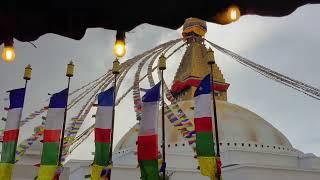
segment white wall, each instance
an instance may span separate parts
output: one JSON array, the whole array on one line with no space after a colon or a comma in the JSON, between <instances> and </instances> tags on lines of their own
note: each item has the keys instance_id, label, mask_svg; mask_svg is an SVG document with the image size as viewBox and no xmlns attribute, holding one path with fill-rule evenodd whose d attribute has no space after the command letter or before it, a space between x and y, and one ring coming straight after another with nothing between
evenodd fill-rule
<instances>
[{"instance_id":1,"label":"white wall","mask_svg":"<svg viewBox=\"0 0 320 180\"><path fill-rule=\"evenodd\" d=\"M231 167L227 168L224 168L223 173L223 180L320 180L320 171L309 171L294 169L286 169L275 167L256 167L252 165L239 165ZM114 168L112 171L112 180L139 180L140 174L139 168ZM174 171L170 179L171 180L208 180L209 178L201 175L199 171ZM70 180L79 180L79 177L74 176L70 176ZM83 171L89 172L89 170L86 166Z\"/></svg>"},{"instance_id":2,"label":"white wall","mask_svg":"<svg viewBox=\"0 0 320 180\"><path fill-rule=\"evenodd\" d=\"M257 167L241 165L241 166L225 169L224 174L224 180L319 180L320 178L320 171L308 171L293 169L284 169L272 167Z\"/></svg>"}]
</instances>

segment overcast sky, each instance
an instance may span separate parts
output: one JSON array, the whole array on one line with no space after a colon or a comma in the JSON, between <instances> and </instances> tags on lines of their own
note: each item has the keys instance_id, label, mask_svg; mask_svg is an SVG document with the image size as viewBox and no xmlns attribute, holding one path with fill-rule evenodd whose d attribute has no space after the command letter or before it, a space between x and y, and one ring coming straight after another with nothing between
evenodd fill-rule
<instances>
[{"instance_id":1,"label":"overcast sky","mask_svg":"<svg viewBox=\"0 0 320 180\"><path fill-rule=\"evenodd\" d=\"M242 17L238 22L223 26L209 23L206 38L251 60L293 78L307 83L320 89L320 70L320 60L319 55L320 45L320 5L309 5L300 8L289 16L280 18L249 16ZM14 63L7 64L2 61L0 63L0 116L7 116L2 110L7 102L3 101L3 92L9 89L23 87L24 83L22 79L24 68L27 64L31 64L33 68L33 76L28 86L24 114L36 109L47 102L43 102L48 97L47 93L52 93L65 88L67 82L65 75L66 64L72 59L76 65L75 75L72 79L71 89L75 89L85 83L95 79L111 67L113 58L112 49L115 35L114 31L96 28L87 30L85 37L79 41L73 40L52 34L44 35L33 43L38 47L34 48L29 44L15 41L17 57ZM320 124L320 102L259 75L247 68L240 65L230 58L216 52L216 60L222 71L227 82L231 84L228 94L229 102L245 107L261 116L282 132L288 138L295 148L307 153L311 152L320 155L320 136L319 132ZM180 37L180 30L171 30L149 25L141 25L127 34L127 41L128 53L126 58L132 57L161 43ZM119 105L117 113L118 120L116 124L115 139L117 142L125 132L136 123L134 118L132 95L131 94ZM179 58L174 58L165 76L170 85L181 57L182 50ZM89 155L93 149L92 138L83 144L81 150L76 151L75 154L85 153ZM131 70L120 91L120 95L131 85L135 70ZM40 123L39 119L23 128L21 138L31 133L33 127ZM93 121L85 123L87 127ZM0 127L4 127L4 123L0 122ZM77 111L73 110L70 116Z\"/></svg>"}]
</instances>

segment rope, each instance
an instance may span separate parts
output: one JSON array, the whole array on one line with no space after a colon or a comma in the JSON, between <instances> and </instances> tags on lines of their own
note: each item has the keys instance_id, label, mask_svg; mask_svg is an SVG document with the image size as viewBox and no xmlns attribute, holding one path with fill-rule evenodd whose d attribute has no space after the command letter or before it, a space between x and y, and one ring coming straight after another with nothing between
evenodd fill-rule
<instances>
[{"instance_id":1,"label":"rope","mask_svg":"<svg viewBox=\"0 0 320 180\"><path fill-rule=\"evenodd\" d=\"M70 96L85 88L90 85L104 78L109 74L110 74L111 71L109 69L109 71L98 78L90 82L75 90L73 90L70 94L69 92L69 96Z\"/></svg>"},{"instance_id":2,"label":"rope","mask_svg":"<svg viewBox=\"0 0 320 180\"><path fill-rule=\"evenodd\" d=\"M155 51L168 46L174 43L176 43L182 40L183 39L176 39L160 45L150 50L149 50L142 54L138 55L131 59L126 61L126 62L121 65L122 67L125 63L129 63L129 67L127 71L137 62L142 58ZM83 141L89 137L91 133L94 129L94 125L92 125L76 138L74 139L73 144L76 144L71 148L70 153L80 145ZM121 97L117 99L116 104L117 106L121 101L132 89L132 86L129 90L124 93ZM118 87L120 87L121 84L124 77L126 75L124 75L122 79L120 79ZM124 72L124 74L128 73L126 72ZM141 82L140 80L139 82Z\"/></svg>"},{"instance_id":3,"label":"rope","mask_svg":"<svg viewBox=\"0 0 320 180\"><path fill-rule=\"evenodd\" d=\"M180 112L175 115L169 106L165 103L165 115L174 126L188 142L194 150L195 146L195 136L193 124L189 120L182 110L176 102L174 97L172 95L165 82L164 81L164 86L167 98L170 99L171 105L176 112ZM153 60L149 63L148 68L148 78L150 86L154 86L155 85L152 73L152 67L155 60ZM170 57L181 48L186 44L183 44L171 53L168 57ZM159 74L158 74L159 80L161 76L160 74ZM158 68L158 73L159 73L161 73L159 69ZM167 52L170 48L165 51Z\"/></svg>"},{"instance_id":4,"label":"rope","mask_svg":"<svg viewBox=\"0 0 320 180\"><path fill-rule=\"evenodd\" d=\"M20 127L21 127L25 124L29 122L29 121L34 119L38 117L38 116L42 114L47 110L47 106L44 106L42 107L38 110L36 110L31 113L26 116L28 117L26 117L20 121ZM107 75L107 73L97 79L88 83L81 87L71 92L69 95L70 96L78 92L88 86L95 82L96 82L100 79ZM75 101L76 98L74 98L68 106ZM48 98L45 102L49 101L49 100Z\"/></svg>"},{"instance_id":5,"label":"rope","mask_svg":"<svg viewBox=\"0 0 320 180\"><path fill-rule=\"evenodd\" d=\"M132 86L121 96L120 100L121 100L126 97L126 96L133 88L133 86ZM143 81L147 76L149 74L145 74L142 78L140 78L139 82ZM158 68L158 64L156 67L152 68L152 72ZM119 99L117 102L118 104ZM178 40L180 40L179 38Z\"/></svg>"},{"instance_id":6,"label":"rope","mask_svg":"<svg viewBox=\"0 0 320 180\"><path fill-rule=\"evenodd\" d=\"M78 114L77 118L73 119L73 123L72 124L71 129L69 128L68 134L66 138L64 137L65 138L62 156L62 162L64 162L66 158L66 157L69 153L69 149L73 142L73 140L78 132L80 128L87 116L93 106L94 102L96 99L97 94L99 91L103 91L112 81L113 80L111 77L106 79L105 83L103 83L98 87L100 88L96 89L92 96L89 98L87 102L83 107ZM81 113L85 112L84 113L84 114Z\"/></svg>"},{"instance_id":7,"label":"rope","mask_svg":"<svg viewBox=\"0 0 320 180\"><path fill-rule=\"evenodd\" d=\"M44 128L44 124L45 120L43 118L41 125L38 126L34 128L34 131L30 137L24 140L17 146L16 155L16 161L19 161L24 154L25 154L26 150L30 148L33 144L36 141L42 136ZM43 113L47 110L47 108L46 106L37 111L35 111L29 114L26 118L21 121L20 126L20 127L27 123L31 120L34 119ZM106 75L104 75L91 82L85 85L81 87L84 88L88 86L94 82L100 79ZM75 92L80 90L80 88L78 88L78 89L70 93L71 94ZM75 99L79 97L80 95L76 97L75 98Z\"/></svg>"},{"instance_id":8,"label":"rope","mask_svg":"<svg viewBox=\"0 0 320 180\"><path fill-rule=\"evenodd\" d=\"M78 146L88 138L93 131L95 126L95 124L93 124L82 133L74 139L73 144L72 142L73 146L70 149L70 153L75 150ZM130 60L126 61L127 63L128 61L127 65L126 65L127 67L125 71L124 71L119 79L117 87L121 87L120 86L122 83L125 76L128 72L133 66L137 61L139 61L141 56L133 58L132 57L132 61L128 62ZM124 62L121 66L121 67L125 67L125 66ZM117 89L118 91L118 88ZM117 106L117 103L116 104Z\"/></svg>"},{"instance_id":9,"label":"rope","mask_svg":"<svg viewBox=\"0 0 320 180\"><path fill-rule=\"evenodd\" d=\"M94 130L95 124L94 124L91 126L85 131L74 140L74 147L73 145L70 149L70 153L71 153L81 144L87 139Z\"/></svg>"},{"instance_id":10,"label":"rope","mask_svg":"<svg viewBox=\"0 0 320 180\"><path fill-rule=\"evenodd\" d=\"M176 100L171 93L165 81L164 82L164 88L166 97L171 103L171 107L170 109L166 103L165 106L165 115L174 126L188 142L188 143L195 151L195 131L193 123L190 120L184 112L180 107ZM176 49L170 54L168 55L167 60L176 52L186 45L186 43L180 46ZM160 81L161 79L161 72L158 68L158 77Z\"/></svg>"},{"instance_id":11,"label":"rope","mask_svg":"<svg viewBox=\"0 0 320 180\"><path fill-rule=\"evenodd\" d=\"M72 145L73 145L70 149L70 153L75 150L78 146L88 138L93 131L95 126L95 124L93 124L78 136L74 139ZM118 83L118 87L120 86L124 78L124 77L128 72L137 60L136 59L133 63L131 62L126 65L122 65L122 67L126 67L125 71L121 74L120 73L121 78L120 76Z\"/></svg>"},{"instance_id":12,"label":"rope","mask_svg":"<svg viewBox=\"0 0 320 180\"><path fill-rule=\"evenodd\" d=\"M30 148L32 144L42 136L42 133L44 125L44 120L41 125L35 128L34 133L28 138L18 145L17 150L17 162L29 147ZM126 66L132 67L133 64L143 56L155 50L172 43L176 41L180 41L182 39L178 39L176 40L170 41L154 48L125 62L126 63L122 63L122 67L128 67ZM79 117L84 120L87 115L94 104L91 102L90 104L90 99L91 101L93 97L95 97L100 88L91 96L91 97L79 112L77 117ZM74 136L68 137L66 137L66 140L64 144L63 159L64 161L68 153L68 150L71 144L68 140L72 140L75 136L77 131L73 131ZM71 100L72 104L70 102L70 109L81 100L86 96L83 94L89 94L94 88L93 89L89 88L88 87L86 93L82 93L75 98L73 98L78 100ZM111 71L109 70L108 72L97 79L93 81L88 83L80 88L77 89L70 93L72 95L78 92L82 89L89 86L94 83L98 81L102 78L104 79ZM76 127L76 129L81 127L83 121L76 120L78 121L72 125L71 128L67 128L67 129L71 129L75 127ZM116 104L117 104L126 96L123 96L120 100L119 98ZM102 89L106 88L109 83L109 82L102 88ZM84 111L86 113L85 114L81 116L81 115ZM37 115L35 116L41 115L37 113ZM18 152L19 148L21 151ZM84 139L82 142L86 139L84 137ZM122 80L125 77L123 76ZM73 118L74 122L75 118ZM97 85L99 84L98 82ZM87 107L86 109L84 108Z\"/></svg>"},{"instance_id":13,"label":"rope","mask_svg":"<svg viewBox=\"0 0 320 180\"><path fill-rule=\"evenodd\" d=\"M134 106L134 110L136 113L136 117L137 121L140 121L142 116L142 102L140 92L139 79L142 68L145 64L150 58L152 56L156 54L156 52L158 55L160 51L160 54L163 50L164 49L160 49L157 53L157 51L154 52L148 56L147 56L143 59L142 60L139 64L136 71L134 80L133 85L133 96Z\"/></svg>"},{"instance_id":14,"label":"rope","mask_svg":"<svg viewBox=\"0 0 320 180\"><path fill-rule=\"evenodd\" d=\"M96 84L91 84L93 85L89 87L75 98L72 100L71 101L68 105L68 109L66 110L70 110L72 108L80 101L89 94L98 86L100 85L98 84L100 84L106 79L101 79L101 80L95 83ZM113 76L112 75L111 73L108 73L106 77L104 78L108 78L107 79Z\"/></svg>"},{"instance_id":15,"label":"rope","mask_svg":"<svg viewBox=\"0 0 320 180\"><path fill-rule=\"evenodd\" d=\"M84 141L89 137L91 133L94 129L94 125L93 125L87 129L81 134L77 137L75 138L71 136L70 136L67 138L71 140L71 142L67 143L66 147L70 147L72 144L73 146L70 151L70 153L75 149ZM120 71L120 77L118 83L119 83L118 85L119 87L122 82L124 77L123 78L123 74L127 74L127 73L134 64L137 61L135 60L132 61L127 61L127 62L122 64ZM89 112L93 105L93 103L90 104L92 105L88 107L86 111L87 112ZM83 119L83 122L87 115L86 113L86 115L82 115L80 119ZM63 155L66 156L68 153L69 149L67 150L65 150ZM104 89L112 82L112 78L106 85L104 88ZM97 96L97 93L95 93L95 96ZM78 121L77 123L79 124L79 120L76 121ZM81 126L82 125L80 125L79 130ZM65 158L64 159L65 161Z\"/></svg>"},{"instance_id":16,"label":"rope","mask_svg":"<svg viewBox=\"0 0 320 180\"><path fill-rule=\"evenodd\" d=\"M223 53L231 57L241 64L268 78L273 80L293 89L303 93L315 99L320 100L320 90L312 86L299 81L293 79L287 76L281 74L270 69L255 63L231 51L221 47L207 40L206 40L211 46Z\"/></svg>"},{"instance_id":17,"label":"rope","mask_svg":"<svg viewBox=\"0 0 320 180\"><path fill-rule=\"evenodd\" d=\"M79 119L83 112L86 112L85 109L91 102L95 94L93 93L91 96L82 107L75 117L71 118L71 122L72 121L68 127L67 126L66 130L68 133L67 137L75 133L73 131L74 129L78 130L81 126L82 124L81 122L83 121L79 120ZM96 92L100 90L104 84L109 82L111 78L111 76L109 76L101 82L100 83L99 85L92 89L93 91L96 87L97 89L93 92ZM87 94L89 94L88 92Z\"/></svg>"}]
</instances>

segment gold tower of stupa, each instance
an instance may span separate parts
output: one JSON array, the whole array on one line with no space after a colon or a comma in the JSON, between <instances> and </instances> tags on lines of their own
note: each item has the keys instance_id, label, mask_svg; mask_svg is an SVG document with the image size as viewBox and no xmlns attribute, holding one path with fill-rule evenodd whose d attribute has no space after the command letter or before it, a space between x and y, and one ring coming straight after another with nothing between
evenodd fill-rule
<instances>
[{"instance_id":1,"label":"gold tower of stupa","mask_svg":"<svg viewBox=\"0 0 320 180\"><path fill-rule=\"evenodd\" d=\"M205 47L203 37L206 32L206 22L196 18L188 18L183 27L183 35L187 43L187 48L185 53L182 58L181 62L175 76L174 81L172 88L172 91L178 100L182 101L189 100L193 99L193 95L199 82L208 74L210 73L210 67L207 63L206 57L208 49ZM223 75L217 64L213 64L213 71L214 82L215 96L218 101L219 100L227 101L227 91L229 84L225 82Z\"/></svg>"}]
</instances>

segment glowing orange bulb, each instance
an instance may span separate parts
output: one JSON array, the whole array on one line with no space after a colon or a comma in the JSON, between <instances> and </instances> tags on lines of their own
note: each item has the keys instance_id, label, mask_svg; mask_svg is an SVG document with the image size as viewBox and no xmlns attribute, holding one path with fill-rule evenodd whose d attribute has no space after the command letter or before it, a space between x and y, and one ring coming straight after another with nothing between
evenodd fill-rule
<instances>
[{"instance_id":1,"label":"glowing orange bulb","mask_svg":"<svg viewBox=\"0 0 320 180\"><path fill-rule=\"evenodd\" d=\"M2 57L5 62L10 62L14 61L16 55L15 54L14 47L12 46L4 46L2 53Z\"/></svg>"},{"instance_id":2,"label":"glowing orange bulb","mask_svg":"<svg viewBox=\"0 0 320 180\"><path fill-rule=\"evenodd\" d=\"M230 6L228 9L228 15L229 21L233 22L238 20L240 17L240 11L238 7L236 6Z\"/></svg>"},{"instance_id":3,"label":"glowing orange bulb","mask_svg":"<svg viewBox=\"0 0 320 180\"><path fill-rule=\"evenodd\" d=\"M116 56L116 57L120 58L124 56L126 53L126 45L124 40L116 40L114 47L114 53Z\"/></svg>"},{"instance_id":4,"label":"glowing orange bulb","mask_svg":"<svg viewBox=\"0 0 320 180\"><path fill-rule=\"evenodd\" d=\"M234 10L232 10L230 16L230 17L232 20L236 20L237 18L237 12Z\"/></svg>"}]
</instances>

